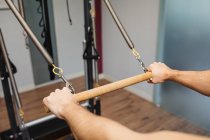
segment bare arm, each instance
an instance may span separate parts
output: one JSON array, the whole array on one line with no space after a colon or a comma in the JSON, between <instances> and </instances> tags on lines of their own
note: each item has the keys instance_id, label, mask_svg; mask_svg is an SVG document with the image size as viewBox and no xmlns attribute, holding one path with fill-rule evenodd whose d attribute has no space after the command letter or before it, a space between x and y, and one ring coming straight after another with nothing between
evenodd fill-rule
<instances>
[{"instance_id":1,"label":"bare arm","mask_svg":"<svg viewBox=\"0 0 210 140\"><path fill-rule=\"evenodd\" d=\"M131 139L135 140L140 134L137 133L125 127L118 123L108 119L94 115L76 103L76 101L70 92L67 88L63 88L62 90L57 89L56 91L51 93L50 96L46 97L43 101L46 106L58 117L65 120L69 125L76 138L80 140L110 140L127 139Z\"/></svg>"},{"instance_id":2,"label":"bare arm","mask_svg":"<svg viewBox=\"0 0 210 140\"><path fill-rule=\"evenodd\" d=\"M151 81L154 83L160 83L168 80L176 82L181 84L187 87L199 92L204 95L209 96L210 96L210 70L202 71L181 71L172 69L167 66L163 63L159 63L155 62L149 66L149 70L153 73L153 77Z\"/></svg>"},{"instance_id":3,"label":"bare arm","mask_svg":"<svg viewBox=\"0 0 210 140\"><path fill-rule=\"evenodd\" d=\"M207 138L191 135L173 132L159 132L148 134L143 134L135 132L125 127L118 123L103 117L97 116L89 112L77 104L75 100L67 88L62 89L64 90L57 90L51 94L43 100L44 104L58 117L65 120L69 125L76 138L80 140L135 140L169 140L167 139L174 140L178 140L176 139L185 140L207 140Z\"/></svg>"},{"instance_id":4,"label":"bare arm","mask_svg":"<svg viewBox=\"0 0 210 140\"><path fill-rule=\"evenodd\" d=\"M118 123L111 120L107 119L106 118L97 116L91 113L77 105L75 105L73 111L69 111L69 109L73 110L72 109L72 106L70 109L66 108L64 114L65 114L65 118L64 118L68 123L74 133L79 140L111 140L130 139L134 140L138 138L140 134L137 133L125 127Z\"/></svg>"}]
</instances>

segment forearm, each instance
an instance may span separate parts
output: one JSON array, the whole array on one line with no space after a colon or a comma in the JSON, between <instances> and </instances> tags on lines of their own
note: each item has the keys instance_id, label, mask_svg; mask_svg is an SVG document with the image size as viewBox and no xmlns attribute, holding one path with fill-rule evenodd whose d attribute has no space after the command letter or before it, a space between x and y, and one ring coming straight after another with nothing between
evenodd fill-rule
<instances>
[{"instance_id":1,"label":"forearm","mask_svg":"<svg viewBox=\"0 0 210 140\"><path fill-rule=\"evenodd\" d=\"M206 71L184 71L172 70L171 74L168 80L174 81L183 85L194 90L199 92L204 95L209 96L210 96L210 70Z\"/></svg>"},{"instance_id":2,"label":"forearm","mask_svg":"<svg viewBox=\"0 0 210 140\"><path fill-rule=\"evenodd\" d=\"M48 96L43 99L43 103L58 117L61 119L64 119L68 123L71 128L73 133L76 137L79 140L129 140L127 139L136 140L169 140L167 139L174 140L178 139L189 140L206 140L206 138L184 134L169 132L160 132L148 134L145 134L137 133L125 127L118 123L108 119L98 116L95 115L78 105L76 101L70 93L69 89L65 87L61 90L57 89ZM180 80L178 75L177 75L175 79L171 79L174 80Z\"/></svg>"},{"instance_id":3,"label":"forearm","mask_svg":"<svg viewBox=\"0 0 210 140\"><path fill-rule=\"evenodd\" d=\"M148 137L147 140L209 140L209 138L208 137L198 136L196 135L183 133L171 131L160 131L162 132L157 132L149 134L148 133Z\"/></svg>"},{"instance_id":4,"label":"forearm","mask_svg":"<svg viewBox=\"0 0 210 140\"><path fill-rule=\"evenodd\" d=\"M66 111L67 111L64 116L66 121L67 121L73 132L79 140L129 140L127 139L134 140L178 140L176 139L183 140L206 140L210 138L188 134L186 134L178 132L166 131L157 132L153 133L149 133L145 134L137 133L125 127L118 123L108 119L94 115L91 113L80 107L76 105L77 106L71 107L71 112L70 114L67 108ZM76 111L72 111L73 108Z\"/></svg>"},{"instance_id":5,"label":"forearm","mask_svg":"<svg viewBox=\"0 0 210 140\"><path fill-rule=\"evenodd\" d=\"M72 107L71 105L71 111L68 111L68 108L65 109L64 118L67 121L73 132L79 140L104 140L129 139L136 140L134 139L139 139L139 137L143 138L145 136L143 135L135 132L125 127L118 123L108 119L94 115L83 108L77 105L73 105Z\"/></svg>"}]
</instances>

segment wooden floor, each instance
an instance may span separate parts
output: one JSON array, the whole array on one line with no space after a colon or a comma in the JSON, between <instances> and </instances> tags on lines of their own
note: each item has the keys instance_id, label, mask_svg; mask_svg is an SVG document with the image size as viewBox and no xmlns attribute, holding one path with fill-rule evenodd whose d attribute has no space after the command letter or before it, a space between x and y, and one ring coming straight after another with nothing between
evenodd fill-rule
<instances>
[{"instance_id":1,"label":"wooden floor","mask_svg":"<svg viewBox=\"0 0 210 140\"><path fill-rule=\"evenodd\" d=\"M114 120L128 127L133 130L140 132L152 132L162 130L170 130L183 132L201 135L210 136L210 132L208 132L202 129L197 127L192 124L161 109L156 107L151 103L123 89L107 94L101 97L101 105L102 115L106 117ZM21 94L21 97L24 109L25 115L25 121L27 122L48 115L44 111L42 103L42 99L57 88L61 88L63 85L62 83L52 84L53 85L43 87L30 91ZM9 128L9 124L5 104L3 99L0 99L0 132ZM77 92L85 90L83 77L71 80ZM109 81L104 80L100 81L100 85L107 84Z\"/></svg>"}]
</instances>

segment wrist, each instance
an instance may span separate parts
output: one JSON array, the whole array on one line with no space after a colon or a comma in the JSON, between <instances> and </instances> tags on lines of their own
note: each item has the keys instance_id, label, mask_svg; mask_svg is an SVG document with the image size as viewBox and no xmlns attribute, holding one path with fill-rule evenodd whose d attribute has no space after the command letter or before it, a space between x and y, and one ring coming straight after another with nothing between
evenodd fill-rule
<instances>
[{"instance_id":1,"label":"wrist","mask_svg":"<svg viewBox=\"0 0 210 140\"><path fill-rule=\"evenodd\" d=\"M171 70L168 75L168 80L172 80L172 81L176 79L176 78L179 74L179 71L177 70Z\"/></svg>"},{"instance_id":2,"label":"wrist","mask_svg":"<svg viewBox=\"0 0 210 140\"><path fill-rule=\"evenodd\" d=\"M71 115L72 114L74 110L78 110L76 109L78 106L79 105L75 102L68 101L70 102L61 108L63 109L60 110L60 117L61 115L63 119L69 118L68 117L68 116L70 113L71 111Z\"/></svg>"}]
</instances>

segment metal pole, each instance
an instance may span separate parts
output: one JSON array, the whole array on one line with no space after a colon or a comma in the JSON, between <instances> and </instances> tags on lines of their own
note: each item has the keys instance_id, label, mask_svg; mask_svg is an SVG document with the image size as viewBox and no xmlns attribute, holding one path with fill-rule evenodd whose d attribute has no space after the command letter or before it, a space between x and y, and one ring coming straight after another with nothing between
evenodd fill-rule
<instances>
[{"instance_id":1,"label":"metal pole","mask_svg":"<svg viewBox=\"0 0 210 140\"><path fill-rule=\"evenodd\" d=\"M5 102L7 109L8 116L11 129L13 134L10 134L14 136L15 136L18 130L18 128L15 115L15 110L13 104L12 97L12 93L11 95L8 79L8 75L6 69L5 62L2 52L1 48L0 51L0 66L1 80L3 92L4 94ZM0 47L2 44L3 43L0 43ZM0 32L1 36L3 35Z\"/></svg>"},{"instance_id":2,"label":"metal pole","mask_svg":"<svg viewBox=\"0 0 210 140\"><path fill-rule=\"evenodd\" d=\"M92 30L93 40L94 46L93 46L95 49L95 51L93 51L93 55L96 56L97 54L96 55L97 47L96 32L95 19L96 15L95 6L95 0L92 0L91 3L91 13L90 11L92 22L92 28L93 32ZM99 57L97 58L96 58L92 61L94 61L94 81L95 79L94 83L96 88L97 87L99 86L99 79L98 64ZM94 100L95 112L97 115L101 115L101 110L100 99L99 97L95 97Z\"/></svg>"},{"instance_id":3,"label":"metal pole","mask_svg":"<svg viewBox=\"0 0 210 140\"><path fill-rule=\"evenodd\" d=\"M71 89L74 93L74 89L72 85L64 78L63 73L64 72L60 73L56 73L55 72L54 70L57 69L61 72L60 70L63 70L60 68L55 66L53 60L46 50L44 48L40 42L38 40L25 21L14 5L11 0L5 0L5 1L17 19L22 26L24 28L28 35L34 43L37 48L40 52L44 58L45 58L49 65L53 66L53 69L54 73L54 74L59 75L59 79L60 77L64 82L70 86L70 91Z\"/></svg>"},{"instance_id":4,"label":"metal pole","mask_svg":"<svg viewBox=\"0 0 210 140\"><path fill-rule=\"evenodd\" d=\"M2 52L5 62L9 76L12 90L13 92L14 98L15 96L15 101L18 113L17 119L18 119L20 127L20 129L22 132L22 137L28 139L30 138L27 128L25 127L24 118L23 120L24 113L22 107L22 105L18 91L16 83L12 70L8 56L7 50L6 49L5 44L1 30L0 31L0 41L1 45L0 45Z\"/></svg>"},{"instance_id":5,"label":"metal pole","mask_svg":"<svg viewBox=\"0 0 210 140\"><path fill-rule=\"evenodd\" d=\"M25 14L24 10L23 6L24 8L23 1L24 0L18 0L18 3L19 11L22 17L25 18Z\"/></svg>"},{"instance_id":6,"label":"metal pole","mask_svg":"<svg viewBox=\"0 0 210 140\"><path fill-rule=\"evenodd\" d=\"M22 107L21 101L18 93L17 87L14 76L12 72L11 66L9 60L5 45L1 29L0 32L0 41L1 45L0 45L2 52L5 62L9 75L11 83L12 88L14 95L14 96L16 100L18 109L21 109Z\"/></svg>"},{"instance_id":7,"label":"metal pole","mask_svg":"<svg viewBox=\"0 0 210 140\"><path fill-rule=\"evenodd\" d=\"M128 46L132 51L133 54L139 62L142 68L145 73L148 71L140 57L140 54L135 50L134 45L129 36L125 30L119 19L116 14L109 0L104 0L104 1L112 16L117 25L117 26L122 34L125 40L128 45Z\"/></svg>"},{"instance_id":8,"label":"metal pole","mask_svg":"<svg viewBox=\"0 0 210 140\"><path fill-rule=\"evenodd\" d=\"M88 58L90 55L91 57L93 53L92 50L92 45L90 33L91 22L90 9L90 0L84 0L84 15L85 29L85 33L86 49L87 51L85 52L87 57L87 59L86 61L87 65L87 74L88 82L87 86L88 84L88 89L92 89L93 87L93 60L89 58ZM94 112L94 101L95 100L91 99L89 101L89 108L90 106L89 110L92 112Z\"/></svg>"},{"instance_id":9,"label":"metal pole","mask_svg":"<svg viewBox=\"0 0 210 140\"><path fill-rule=\"evenodd\" d=\"M92 36L93 34L93 38L94 48L97 50L96 34L95 19L95 0L92 0L91 3L91 13L90 11L92 22L92 27L93 31L91 32L93 32ZM95 83L98 84L99 83L98 70L98 59L94 59L94 74L95 78L94 76L95 80ZM93 55L97 55L95 53L95 51Z\"/></svg>"},{"instance_id":10,"label":"metal pole","mask_svg":"<svg viewBox=\"0 0 210 140\"><path fill-rule=\"evenodd\" d=\"M5 1L14 14L16 18L17 18L19 22L25 30L32 40L37 48L46 60L50 65L53 64L53 61L51 57L47 52L42 45L38 40L27 24L23 18L14 5L11 0L5 0Z\"/></svg>"},{"instance_id":11,"label":"metal pole","mask_svg":"<svg viewBox=\"0 0 210 140\"><path fill-rule=\"evenodd\" d=\"M84 59L84 71L85 79L84 77L85 81L85 88L88 89L88 77L87 70L88 72L87 67L87 61L88 60ZM83 43L83 52L85 52L86 48L86 40L85 40L81 43Z\"/></svg>"},{"instance_id":12,"label":"metal pole","mask_svg":"<svg viewBox=\"0 0 210 140\"><path fill-rule=\"evenodd\" d=\"M119 19L114 10L109 0L104 0L105 3L113 18L117 25L125 40L128 45L129 48L132 49L134 48L134 45L129 36L125 30Z\"/></svg>"}]
</instances>

